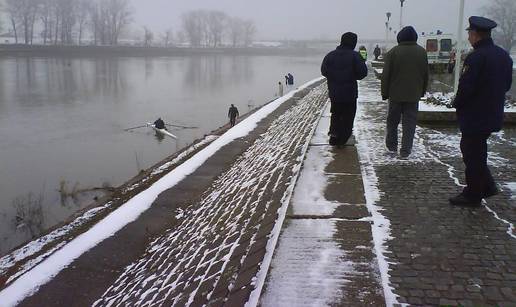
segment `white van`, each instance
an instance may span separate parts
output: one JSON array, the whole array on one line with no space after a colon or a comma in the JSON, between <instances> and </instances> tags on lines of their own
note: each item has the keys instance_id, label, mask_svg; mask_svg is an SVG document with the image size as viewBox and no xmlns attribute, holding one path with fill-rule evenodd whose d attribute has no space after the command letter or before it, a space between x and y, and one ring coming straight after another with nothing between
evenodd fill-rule
<instances>
[{"instance_id":1,"label":"white van","mask_svg":"<svg viewBox=\"0 0 516 307\"><path fill-rule=\"evenodd\" d=\"M419 39L419 44L425 48L428 55L429 65L443 65L448 64L450 60L450 56L455 46L455 40L453 34L437 34L432 33L421 35Z\"/></svg>"}]
</instances>

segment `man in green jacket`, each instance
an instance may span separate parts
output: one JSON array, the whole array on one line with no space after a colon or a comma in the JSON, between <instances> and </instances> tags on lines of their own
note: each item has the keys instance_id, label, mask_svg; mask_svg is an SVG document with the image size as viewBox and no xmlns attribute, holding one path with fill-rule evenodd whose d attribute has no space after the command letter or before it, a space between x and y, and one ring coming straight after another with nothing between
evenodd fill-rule
<instances>
[{"instance_id":1,"label":"man in green jacket","mask_svg":"<svg viewBox=\"0 0 516 307\"><path fill-rule=\"evenodd\" d=\"M428 61L426 50L417 44L418 34L411 25L402 29L399 33L397 37L399 44L388 52L385 56L385 62L382 77L382 84L381 88L383 101L389 99L389 109L387 121L386 147L390 151L397 154L398 148L398 126L401 120L403 133L402 142L400 153L401 158L407 158L411 154L417 121L417 116L420 98L424 96L427 90L429 76Z\"/></svg>"}]
</instances>

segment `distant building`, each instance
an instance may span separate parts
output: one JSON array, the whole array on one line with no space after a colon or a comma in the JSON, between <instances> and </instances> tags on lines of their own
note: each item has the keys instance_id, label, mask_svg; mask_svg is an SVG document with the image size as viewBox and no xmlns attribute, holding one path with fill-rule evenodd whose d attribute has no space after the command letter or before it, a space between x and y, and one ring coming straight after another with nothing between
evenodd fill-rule
<instances>
[{"instance_id":1,"label":"distant building","mask_svg":"<svg viewBox=\"0 0 516 307\"><path fill-rule=\"evenodd\" d=\"M14 35L15 34L9 33L3 33L5 34L0 34L0 44L14 44L16 43L16 39Z\"/></svg>"}]
</instances>

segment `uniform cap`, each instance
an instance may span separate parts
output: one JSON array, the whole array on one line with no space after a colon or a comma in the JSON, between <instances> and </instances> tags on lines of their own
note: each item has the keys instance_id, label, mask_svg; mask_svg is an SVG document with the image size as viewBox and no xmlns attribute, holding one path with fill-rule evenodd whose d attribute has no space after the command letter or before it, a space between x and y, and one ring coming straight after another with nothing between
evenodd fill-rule
<instances>
[{"instance_id":1,"label":"uniform cap","mask_svg":"<svg viewBox=\"0 0 516 307\"><path fill-rule=\"evenodd\" d=\"M484 32L488 32L497 27L497 23L494 21L490 19L483 17L477 16L473 16L469 18L469 22L470 24L467 30L470 31Z\"/></svg>"}]
</instances>

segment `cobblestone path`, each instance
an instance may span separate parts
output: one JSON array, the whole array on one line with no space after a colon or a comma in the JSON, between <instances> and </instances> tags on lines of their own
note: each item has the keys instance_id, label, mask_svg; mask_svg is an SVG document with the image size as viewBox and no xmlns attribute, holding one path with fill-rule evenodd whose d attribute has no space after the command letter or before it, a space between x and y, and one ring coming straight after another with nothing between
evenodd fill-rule
<instances>
[{"instance_id":1,"label":"cobblestone path","mask_svg":"<svg viewBox=\"0 0 516 307\"><path fill-rule=\"evenodd\" d=\"M387 221L386 226L391 229L385 244L385 263L389 263L390 285L398 303L414 305L447 306L516 306L516 233L513 225L516 220L516 198L511 189L516 181L516 130L510 127L490 138L490 161L491 169L502 190L501 195L489 199L481 208L473 209L452 207L448 203L448 198L461 191L464 180L464 169L459 148L460 134L457 128L418 127L413 155L406 161L387 156L384 146L385 124L388 102L382 102L379 93L379 81L369 78L361 83L360 111L357 119L358 125L356 133L360 148L363 167L368 168L367 181L374 184L370 188L376 197L373 201Z\"/></svg>"},{"instance_id":2,"label":"cobblestone path","mask_svg":"<svg viewBox=\"0 0 516 307\"><path fill-rule=\"evenodd\" d=\"M269 238L278 218L278 213L291 193L291 181L299 171L303 156L326 99L326 85L322 84L296 103L285 113L275 120L267 131L224 173L214 183L211 189L205 192L200 203L194 204L176 217L182 220L180 225L154 241L140 260L130 266L94 305L99 306L201 306L244 305L254 287L254 281L264 257Z\"/></svg>"}]
</instances>

